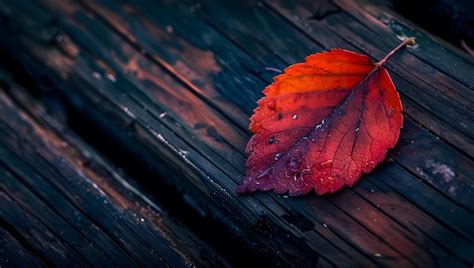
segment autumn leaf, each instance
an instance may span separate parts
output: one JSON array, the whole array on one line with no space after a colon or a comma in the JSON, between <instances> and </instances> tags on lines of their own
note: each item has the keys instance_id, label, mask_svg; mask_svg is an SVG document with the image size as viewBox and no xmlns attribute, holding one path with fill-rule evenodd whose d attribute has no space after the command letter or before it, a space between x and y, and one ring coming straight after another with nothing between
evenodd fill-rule
<instances>
[{"instance_id":1,"label":"autumn leaf","mask_svg":"<svg viewBox=\"0 0 474 268\"><path fill-rule=\"evenodd\" d=\"M383 65L396 51L408 44L414 44L414 39L410 38L404 41L377 64L372 62L367 56L342 49L336 49L308 56L303 63L294 64L274 78L274 82L263 90L265 96L258 101L258 106L254 111L249 128L254 134L249 141L246 150L249 155L246 163L247 171L242 183L236 191L241 194L252 192L274 190L277 194L288 193L292 196L305 194L313 189L319 194L334 193L345 185L352 186L363 174L371 171L383 160L388 149L396 146L403 121L401 100L387 71Z\"/></svg>"}]
</instances>

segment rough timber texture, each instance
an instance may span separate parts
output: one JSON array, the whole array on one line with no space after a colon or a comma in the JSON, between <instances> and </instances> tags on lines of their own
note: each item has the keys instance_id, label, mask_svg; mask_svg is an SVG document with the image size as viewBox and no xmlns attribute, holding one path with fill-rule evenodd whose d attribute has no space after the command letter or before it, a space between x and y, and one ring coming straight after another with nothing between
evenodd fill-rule
<instances>
[{"instance_id":1,"label":"rough timber texture","mask_svg":"<svg viewBox=\"0 0 474 268\"><path fill-rule=\"evenodd\" d=\"M102 139L113 139L127 150L130 161L140 162L161 176L156 178L182 193L199 213L223 226L231 238L274 265L295 265L346 266L353 264L369 267L382 265L399 266L471 266L474 262L474 181L473 110L474 62L454 49L418 31L390 14L373 8L357 6L351 1L304 1L297 4L278 1L242 1L231 3L224 1L123 1L101 0L79 2L70 0L9 1L0 0L2 50L20 65L37 86L55 92L104 135ZM321 197L313 195L292 199L270 193L260 193L242 197L234 194L244 172L244 148L250 134L247 130L248 119L264 87L279 70L290 64L301 61L306 55L329 48L340 47L364 53L376 61L399 42L397 35L416 36L419 46L399 52L387 65L404 104L405 122L399 143L389 154L385 163L354 186L334 195ZM92 256L84 256L57 241L51 240L75 255L78 261L88 261ZM10 250L20 244L4 240ZM124 241L124 246L134 246L132 242Z\"/></svg>"},{"instance_id":2,"label":"rough timber texture","mask_svg":"<svg viewBox=\"0 0 474 268\"><path fill-rule=\"evenodd\" d=\"M127 182L128 178L109 165L90 148L56 121L45 113L43 107L29 99L24 90L16 85L2 71L0 78L4 83L0 86L0 175L0 265L5 268L11 265L20 267L57 266L83 267L92 265L97 266L119 266L152 265L162 266L221 265L226 264L213 250L182 226L169 218L168 214Z\"/></svg>"}]
</instances>

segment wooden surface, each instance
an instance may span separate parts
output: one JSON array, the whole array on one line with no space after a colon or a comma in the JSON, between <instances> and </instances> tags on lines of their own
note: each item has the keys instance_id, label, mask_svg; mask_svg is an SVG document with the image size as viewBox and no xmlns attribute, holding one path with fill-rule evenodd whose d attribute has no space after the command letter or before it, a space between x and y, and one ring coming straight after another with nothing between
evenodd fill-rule
<instances>
[{"instance_id":1,"label":"wooden surface","mask_svg":"<svg viewBox=\"0 0 474 268\"><path fill-rule=\"evenodd\" d=\"M2 181L0 188L0 257L1 267L14 266L70 266L74 267L95 266L127 266L146 265L159 266L224 265L226 261L215 255L215 251L178 222L174 222L166 212L132 186L129 179L111 166L94 151L47 114L41 106L29 99L25 92L2 73L0 77L9 83L1 86L0 97L0 174Z\"/></svg>"},{"instance_id":2,"label":"wooden surface","mask_svg":"<svg viewBox=\"0 0 474 268\"><path fill-rule=\"evenodd\" d=\"M184 212L167 205L169 213L183 214L187 227L197 223L185 216L194 213L204 220L198 234L220 249L213 258L201 259L213 249L204 245L202 251L187 245L169 246L174 237L163 239L160 231L140 230L147 249L157 247L183 253L169 257L174 261L190 258L192 263L225 263L226 256L234 262L278 265L345 266L472 266L474 262L474 223L473 112L474 62L460 51L415 29L395 15L371 6L360 6L345 0L286 3L279 1L225 3L221 1L123 1L101 0L79 2L70 0L0 1L0 17L1 53L15 73L17 82L29 85L36 96L54 96L65 104L70 125L133 177L144 192L159 199L161 184L187 204ZM237 196L235 190L243 175L245 159L244 148L250 134L247 128L249 118L263 89L280 70L312 53L335 47L351 49L379 59L400 42L397 36L416 36L419 47L405 49L393 57L387 67L401 96L405 111L405 122L397 148L390 151L385 162L353 187L329 196L308 195L300 198L290 198L269 193ZM36 262L63 264L64 255L49 252L53 248L72 254L68 261L89 262L101 256L85 255L64 241L77 241L72 238L65 238L52 234L47 247L29 236L20 241L14 239L28 231L3 219L11 214L4 212L1 226L3 251L32 264ZM121 246L106 248L111 255L125 250L142 263L153 264L154 256L142 248L137 236L113 232ZM69 180L47 178L64 186L54 188L56 193L35 192L44 199L69 194L72 201L77 188ZM87 219L111 222L102 210L119 209L114 206L88 207L85 198L74 206L92 215ZM7 180L1 180L8 211L21 211L11 196L23 193ZM39 228L48 228L61 233L61 222L48 218ZM33 154L20 153L14 161L36 162ZM2 166L2 176L17 176L10 169L16 165L8 163ZM21 119L15 120L2 114L3 121L13 120L10 128L21 127ZM11 154L27 150L6 141ZM35 147L35 132L25 131ZM72 213L65 207L57 207L55 213ZM170 222L167 230L175 231L176 224ZM33 173L22 177L25 181L32 180ZM54 149L50 152L61 155L62 149ZM126 194L121 202L132 202ZM32 248L41 255L31 257ZM32 211L26 217L36 219ZM184 230L184 238L193 235ZM191 238L200 247L199 238Z\"/></svg>"}]
</instances>

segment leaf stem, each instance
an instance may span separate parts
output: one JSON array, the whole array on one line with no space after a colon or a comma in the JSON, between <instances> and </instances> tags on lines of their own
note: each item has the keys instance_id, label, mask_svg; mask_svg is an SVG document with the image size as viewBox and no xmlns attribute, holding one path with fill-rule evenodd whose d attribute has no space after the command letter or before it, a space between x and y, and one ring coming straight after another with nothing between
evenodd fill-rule
<instances>
[{"instance_id":1,"label":"leaf stem","mask_svg":"<svg viewBox=\"0 0 474 268\"><path fill-rule=\"evenodd\" d=\"M389 58L393 56L396 52L407 45L415 45L416 43L415 38L411 37L409 38L407 38L396 47L389 52L384 58L377 63L376 62L376 66L381 66L387 62Z\"/></svg>"}]
</instances>

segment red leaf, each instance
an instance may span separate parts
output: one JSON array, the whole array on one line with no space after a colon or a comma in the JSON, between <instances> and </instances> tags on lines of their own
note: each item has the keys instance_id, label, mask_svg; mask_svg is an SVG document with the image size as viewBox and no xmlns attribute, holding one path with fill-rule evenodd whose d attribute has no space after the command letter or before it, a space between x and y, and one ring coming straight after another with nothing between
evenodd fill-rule
<instances>
[{"instance_id":1,"label":"red leaf","mask_svg":"<svg viewBox=\"0 0 474 268\"><path fill-rule=\"evenodd\" d=\"M393 53L408 43L413 43L414 39L407 39L377 64L372 63L367 56L341 49L336 49L308 56L305 62L292 65L285 70L283 74L276 76L273 83L263 90L265 96L258 101L258 106L254 111L249 128L254 133L247 145L246 152L249 156L246 163L247 169L244 179L237 192L242 194L258 190L267 191L272 189L279 194L288 192L293 196L307 193L313 189L319 194L334 193L345 185L352 186L363 174L371 171L385 156L388 149L394 147L397 142L403 121L401 101L388 73L383 65Z\"/></svg>"}]
</instances>

